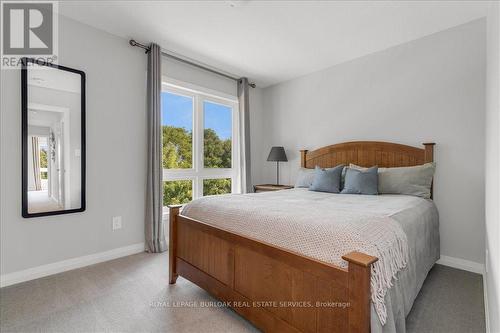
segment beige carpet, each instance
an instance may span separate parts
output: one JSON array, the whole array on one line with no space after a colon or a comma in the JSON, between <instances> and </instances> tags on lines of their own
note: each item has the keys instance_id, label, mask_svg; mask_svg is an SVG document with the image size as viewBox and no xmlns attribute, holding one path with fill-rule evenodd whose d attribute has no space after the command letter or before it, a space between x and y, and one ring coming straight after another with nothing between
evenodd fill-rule
<instances>
[{"instance_id":1,"label":"beige carpet","mask_svg":"<svg viewBox=\"0 0 500 333\"><path fill-rule=\"evenodd\" d=\"M29 213L38 213L52 211L60 210L62 209L55 200L49 197L47 190L43 191L28 191L28 209Z\"/></svg>"},{"instance_id":2,"label":"beige carpet","mask_svg":"<svg viewBox=\"0 0 500 333\"><path fill-rule=\"evenodd\" d=\"M188 307L215 300L204 291L181 277L173 287L167 284L168 268L168 254L148 254L144 253L115 260L0 289L0 332L215 332L258 332L253 326L229 309L209 307ZM437 265L431 272L418 299L407 321L409 332L484 332L484 309L482 301L482 281L479 275Z\"/></svg>"}]
</instances>

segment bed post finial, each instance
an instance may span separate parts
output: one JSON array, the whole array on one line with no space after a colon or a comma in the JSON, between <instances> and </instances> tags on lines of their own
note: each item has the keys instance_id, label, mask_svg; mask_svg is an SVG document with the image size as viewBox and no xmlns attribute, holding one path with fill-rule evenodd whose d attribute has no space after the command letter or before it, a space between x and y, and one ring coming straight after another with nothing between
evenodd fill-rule
<instances>
[{"instance_id":1,"label":"bed post finial","mask_svg":"<svg viewBox=\"0 0 500 333\"><path fill-rule=\"evenodd\" d=\"M177 218L180 212L181 205L168 205L169 211L169 284L175 284L178 276L176 267L177 247L177 224L178 226Z\"/></svg>"},{"instance_id":2,"label":"bed post finial","mask_svg":"<svg viewBox=\"0 0 500 333\"><path fill-rule=\"evenodd\" d=\"M306 157L308 150L300 150L301 156L301 166L302 168L306 168Z\"/></svg>"},{"instance_id":3,"label":"bed post finial","mask_svg":"<svg viewBox=\"0 0 500 333\"><path fill-rule=\"evenodd\" d=\"M434 147L435 143L423 143L423 144L425 148L424 162L427 163L433 162L434 161L433 156Z\"/></svg>"},{"instance_id":4,"label":"bed post finial","mask_svg":"<svg viewBox=\"0 0 500 333\"><path fill-rule=\"evenodd\" d=\"M349 301L348 320L348 333L360 332L369 333L370 331L371 296L370 292L371 270L372 264L378 260L378 258L359 252L351 252L341 257L348 262L348 297Z\"/></svg>"}]
</instances>

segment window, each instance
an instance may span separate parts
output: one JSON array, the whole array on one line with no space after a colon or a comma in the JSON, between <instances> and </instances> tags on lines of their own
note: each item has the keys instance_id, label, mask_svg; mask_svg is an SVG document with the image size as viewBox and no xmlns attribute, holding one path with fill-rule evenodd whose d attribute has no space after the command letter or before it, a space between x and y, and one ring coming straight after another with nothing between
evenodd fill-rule
<instances>
[{"instance_id":1,"label":"window","mask_svg":"<svg viewBox=\"0 0 500 333\"><path fill-rule=\"evenodd\" d=\"M204 168L231 168L232 134L232 109L226 105L218 104L212 102L204 101L203 105L204 115Z\"/></svg>"},{"instance_id":2,"label":"window","mask_svg":"<svg viewBox=\"0 0 500 333\"><path fill-rule=\"evenodd\" d=\"M162 93L161 104L162 102L162 117L163 159L163 169L189 169L193 167L192 161L193 135L193 97L176 94L167 91Z\"/></svg>"},{"instance_id":3,"label":"window","mask_svg":"<svg viewBox=\"0 0 500 333\"><path fill-rule=\"evenodd\" d=\"M184 204L192 200L192 180L175 180L171 181L167 180L168 181L164 181L163 192L163 205L165 206L169 204Z\"/></svg>"},{"instance_id":4,"label":"window","mask_svg":"<svg viewBox=\"0 0 500 333\"><path fill-rule=\"evenodd\" d=\"M162 154L163 174L163 205L174 204L184 204L192 200L204 196L239 192L239 170L237 162L239 158L238 139L238 105L235 97L229 97L216 93L183 84L164 83L162 87L162 118L163 150Z\"/></svg>"},{"instance_id":5,"label":"window","mask_svg":"<svg viewBox=\"0 0 500 333\"><path fill-rule=\"evenodd\" d=\"M204 179L203 182L203 195L215 195L231 193L231 178L221 178L219 179Z\"/></svg>"}]
</instances>

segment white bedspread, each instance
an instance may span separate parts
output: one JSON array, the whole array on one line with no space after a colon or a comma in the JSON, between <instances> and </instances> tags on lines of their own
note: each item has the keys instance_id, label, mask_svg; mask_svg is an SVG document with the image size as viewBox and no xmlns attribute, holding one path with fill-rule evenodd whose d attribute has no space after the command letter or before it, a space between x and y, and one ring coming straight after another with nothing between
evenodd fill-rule
<instances>
[{"instance_id":1,"label":"white bedspread","mask_svg":"<svg viewBox=\"0 0 500 333\"><path fill-rule=\"evenodd\" d=\"M285 191L269 192L254 194L205 197L194 201L184 207L182 215L192 218L241 235L269 243L298 253L343 267L347 267L347 263L340 257L352 251L360 251L378 257L379 261L372 266L372 303L382 325L386 323L387 311L385 304L385 297L397 273L406 266L408 258L408 247L406 235L398 222L390 216L428 200L415 197L396 195L382 195L378 196L335 194L307 191L307 189L295 189Z\"/></svg>"}]
</instances>

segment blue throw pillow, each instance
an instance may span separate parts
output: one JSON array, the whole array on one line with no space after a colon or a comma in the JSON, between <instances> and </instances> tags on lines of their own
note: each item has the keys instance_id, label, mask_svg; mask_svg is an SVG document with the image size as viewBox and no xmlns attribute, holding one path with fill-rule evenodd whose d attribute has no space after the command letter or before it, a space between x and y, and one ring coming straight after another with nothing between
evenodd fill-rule
<instances>
[{"instance_id":1,"label":"blue throw pillow","mask_svg":"<svg viewBox=\"0 0 500 333\"><path fill-rule=\"evenodd\" d=\"M379 167L375 166L365 170L359 170L351 168L347 168L345 178L345 182L344 187L341 193L346 194L359 194L378 195L378 168Z\"/></svg>"},{"instance_id":2,"label":"blue throw pillow","mask_svg":"<svg viewBox=\"0 0 500 333\"><path fill-rule=\"evenodd\" d=\"M325 169L316 166L315 171L314 179L312 184L309 188L309 190L314 191L336 193L340 193L340 185L341 175L344 165L340 165L333 168Z\"/></svg>"}]
</instances>

